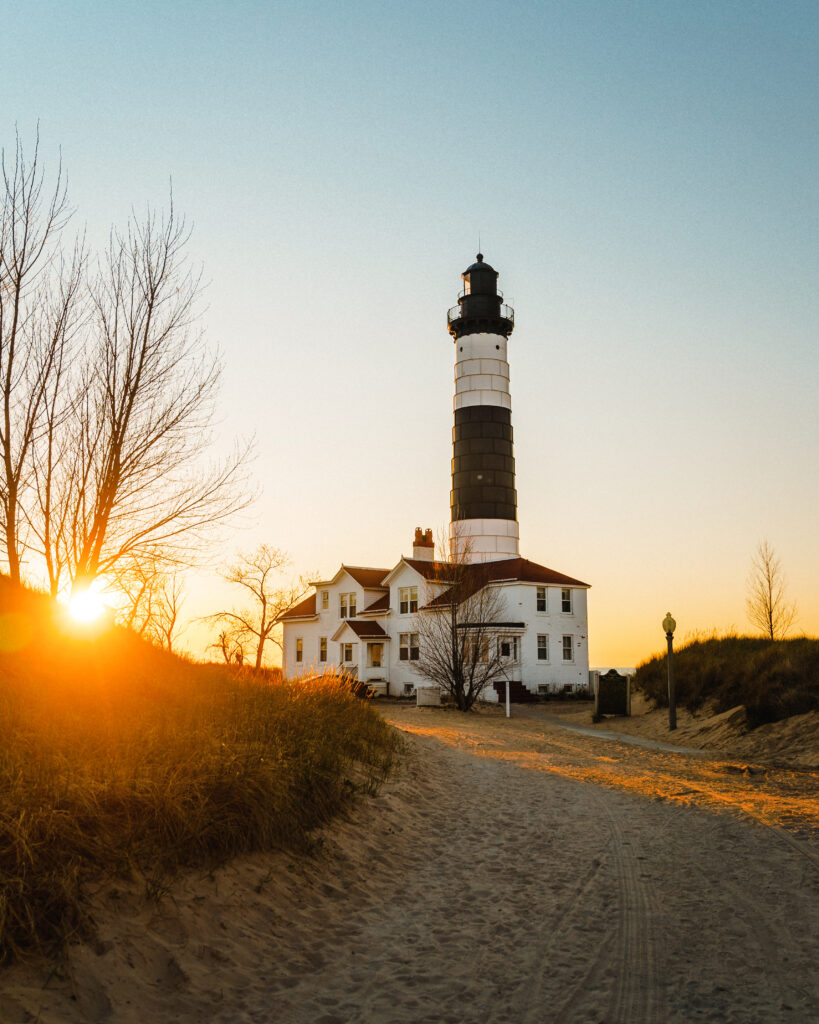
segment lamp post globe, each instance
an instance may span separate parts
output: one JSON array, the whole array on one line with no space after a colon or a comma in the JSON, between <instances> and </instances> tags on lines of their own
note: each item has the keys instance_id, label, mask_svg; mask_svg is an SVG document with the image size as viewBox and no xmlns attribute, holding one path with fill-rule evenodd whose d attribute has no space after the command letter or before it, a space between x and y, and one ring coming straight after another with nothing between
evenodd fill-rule
<instances>
[{"instance_id":1,"label":"lamp post globe","mask_svg":"<svg viewBox=\"0 0 819 1024\"><path fill-rule=\"evenodd\" d=\"M676 628L676 622L669 611L662 623L662 627L665 633L673 635Z\"/></svg>"}]
</instances>

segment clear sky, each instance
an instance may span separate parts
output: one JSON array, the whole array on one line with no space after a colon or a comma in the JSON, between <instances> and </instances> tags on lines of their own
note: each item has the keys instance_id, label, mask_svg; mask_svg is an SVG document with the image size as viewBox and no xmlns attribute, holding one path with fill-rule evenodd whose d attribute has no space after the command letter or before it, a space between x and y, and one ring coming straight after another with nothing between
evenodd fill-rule
<instances>
[{"instance_id":1,"label":"clear sky","mask_svg":"<svg viewBox=\"0 0 819 1024\"><path fill-rule=\"evenodd\" d=\"M815 0L617 0L540 2L96 2L33 2L6 3L0 145L12 146L15 123L29 140L39 119L44 154L53 162L60 146L78 223L97 242L134 207L165 203L171 177L176 203L195 227L189 252L208 280L204 326L226 362L219 439L256 433L261 496L250 525L225 538L214 559L263 540L291 551L295 569L332 573L340 562L389 566L410 549L414 526L444 527L449 517L453 348L444 323L479 240L517 314L510 350L522 554L589 582L591 663L632 665L664 644L660 621L671 608L681 636L694 629L745 628L745 580L757 541L767 536L782 559L805 632L819 633L819 9ZM205 574L188 603L189 614L205 614L226 597Z\"/></svg>"}]
</instances>

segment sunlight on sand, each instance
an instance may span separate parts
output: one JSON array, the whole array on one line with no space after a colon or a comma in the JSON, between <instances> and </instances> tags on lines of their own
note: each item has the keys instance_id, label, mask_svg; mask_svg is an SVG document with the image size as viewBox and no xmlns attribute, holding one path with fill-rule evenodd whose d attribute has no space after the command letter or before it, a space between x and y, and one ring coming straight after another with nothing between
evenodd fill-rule
<instances>
[{"instance_id":1,"label":"sunlight on sand","mask_svg":"<svg viewBox=\"0 0 819 1024\"><path fill-rule=\"evenodd\" d=\"M599 742L595 737L568 736L554 729L534 729L520 722L507 724L502 720L490 717L473 719L456 728L400 721L401 730L431 737L453 746L468 749L476 755L513 763L525 768L553 773L563 777L627 791L631 794L714 810L745 814L762 823L774 827L819 829L819 790L817 773L768 768L754 771L734 761L693 758L606 741L606 749L617 755L613 757L597 753Z\"/></svg>"}]
</instances>

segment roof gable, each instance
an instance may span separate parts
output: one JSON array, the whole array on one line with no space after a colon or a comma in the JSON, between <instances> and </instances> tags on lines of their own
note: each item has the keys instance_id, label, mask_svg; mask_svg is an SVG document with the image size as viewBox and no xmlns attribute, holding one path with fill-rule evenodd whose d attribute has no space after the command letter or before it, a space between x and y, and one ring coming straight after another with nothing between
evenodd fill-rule
<instances>
[{"instance_id":1,"label":"roof gable","mask_svg":"<svg viewBox=\"0 0 819 1024\"><path fill-rule=\"evenodd\" d=\"M372 567L353 566L342 564L333 577L327 580L316 582L315 587L320 588L336 585L345 573L365 589L372 589L377 590L384 589L383 578L389 573L388 569Z\"/></svg>"},{"instance_id":2,"label":"roof gable","mask_svg":"<svg viewBox=\"0 0 819 1024\"><path fill-rule=\"evenodd\" d=\"M316 593L313 593L288 611L281 615L278 621L287 621L291 619L298 619L317 616L316 603Z\"/></svg>"},{"instance_id":3,"label":"roof gable","mask_svg":"<svg viewBox=\"0 0 819 1024\"><path fill-rule=\"evenodd\" d=\"M434 562L402 556L394 568L385 575L384 586L388 585L405 565L416 572L422 578L430 581L447 582L447 572L451 576L450 567L445 563L438 561Z\"/></svg>"},{"instance_id":4,"label":"roof gable","mask_svg":"<svg viewBox=\"0 0 819 1024\"><path fill-rule=\"evenodd\" d=\"M389 591L387 588L384 593L372 603L357 614L362 615L373 614L375 615L388 613L390 609L390 600Z\"/></svg>"},{"instance_id":5,"label":"roof gable","mask_svg":"<svg viewBox=\"0 0 819 1024\"><path fill-rule=\"evenodd\" d=\"M384 630L376 621L372 620L365 621L353 619L342 620L342 622L331 638L333 642L340 640L344 634L348 629L357 639L389 640L389 636Z\"/></svg>"},{"instance_id":6,"label":"roof gable","mask_svg":"<svg viewBox=\"0 0 819 1024\"><path fill-rule=\"evenodd\" d=\"M366 589L382 589L384 586L383 581L389 571L389 569L352 566L342 565L342 569L346 571L359 585Z\"/></svg>"}]
</instances>

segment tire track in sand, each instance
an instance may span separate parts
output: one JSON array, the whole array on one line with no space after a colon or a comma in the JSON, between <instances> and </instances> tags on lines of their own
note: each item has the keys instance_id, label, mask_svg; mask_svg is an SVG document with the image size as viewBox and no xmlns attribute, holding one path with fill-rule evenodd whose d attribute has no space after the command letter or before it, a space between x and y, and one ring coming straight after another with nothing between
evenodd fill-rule
<instances>
[{"instance_id":1,"label":"tire track in sand","mask_svg":"<svg viewBox=\"0 0 819 1024\"><path fill-rule=\"evenodd\" d=\"M606 987L610 988L606 1014L602 1019L608 1024L662 1024L666 1020L659 967L655 954L656 945L653 922L657 911L655 895L640 882L638 866L617 816L613 813L605 792L591 791L609 830L609 852L617 884L617 902L608 915L616 921L614 929L601 929L601 937L591 964L579 982L567 995L553 1018L552 1024L571 1024L582 1019L582 1010L590 995ZM600 1020L599 1009L590 1009L588 1020Z\"/></svg>"}]
</instances>

